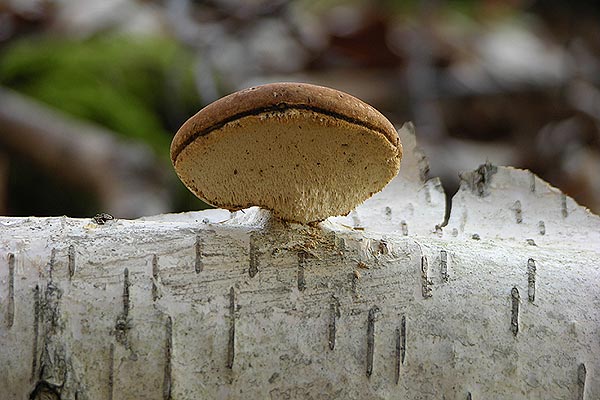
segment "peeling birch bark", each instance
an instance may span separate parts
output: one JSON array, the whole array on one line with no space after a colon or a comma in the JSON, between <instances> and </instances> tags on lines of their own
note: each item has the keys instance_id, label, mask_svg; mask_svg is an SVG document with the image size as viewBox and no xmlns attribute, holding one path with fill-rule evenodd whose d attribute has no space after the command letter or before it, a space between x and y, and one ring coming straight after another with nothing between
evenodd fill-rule
<instances>
[{"instance_id":1,"label":"peeling birch bark","mask_svg":"<svg viewBox=\"0 0 600 400\"><path fill-rule=\"evenodd\" d=\"M262 210L252 209L232 214L221 209L133 220L112 220L101 226L88 219L50 218L0 218L0 385L3 399L105 399L276 398L413 399L600 399L600 219L527 171L487 165L463 176L463 184L454 199L448 224L442 228L445 206L439 180L426 180L426 165L409 127L401 131L406 154L401 174L384 190L346 217L332 218L315 227L281 223Z\"/></svg>"}]
</instances>

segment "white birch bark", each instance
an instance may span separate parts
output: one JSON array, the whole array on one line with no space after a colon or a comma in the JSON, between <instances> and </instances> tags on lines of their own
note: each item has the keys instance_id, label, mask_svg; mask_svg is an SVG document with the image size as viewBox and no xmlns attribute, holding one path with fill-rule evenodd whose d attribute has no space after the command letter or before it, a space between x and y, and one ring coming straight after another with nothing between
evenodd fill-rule
<instances>
[{"instance_id":1,"label":"white birch bark","mask_svg":"<svg viewBox=\"0 0 600 400\"><path fill-rule=\"evenodd\" d=\"M315 227L286 224L270 219L268 213L254 209L234 214L221 210L160 216L138 220L115 220L99 226L90 219L50 218L0 218L0 397L8 399L289 399L293 398L398 399L556 399L591 400L600 398L600 219L528 172L488 165L463 176L463 184L453 201L449 223L441 228L446 203L438 180L426 180L426 162L416 149L410 126L401 131L406 153L400 175L384 190L347 217L333 218Z\"/></svg>"}]
</instances>

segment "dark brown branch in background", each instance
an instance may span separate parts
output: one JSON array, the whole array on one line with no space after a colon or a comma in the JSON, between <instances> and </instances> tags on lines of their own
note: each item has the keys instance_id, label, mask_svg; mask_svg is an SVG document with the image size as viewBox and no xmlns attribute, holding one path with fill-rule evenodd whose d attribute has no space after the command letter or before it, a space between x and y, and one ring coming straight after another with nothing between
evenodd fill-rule
<instances>
[{"instance_id":1,"label":"dark brown branch in background","mask_svg":"<svg viewBox=\"0 0 600 400\"><path fill-rule=\"evenodd\" d=\"M163 162L157 159L145 145L119 140L114 133L102 128L79 121L58 112L15 92L0 88L0 146L11 152L17 153L68 183L91 189L97 196L103 211L108 212L122 218L132 218L145 215L151 215L169 211L169 203L166 183L168 167ZM0 170L0 178L4 174Z\"/></svg>"}]
</instances>

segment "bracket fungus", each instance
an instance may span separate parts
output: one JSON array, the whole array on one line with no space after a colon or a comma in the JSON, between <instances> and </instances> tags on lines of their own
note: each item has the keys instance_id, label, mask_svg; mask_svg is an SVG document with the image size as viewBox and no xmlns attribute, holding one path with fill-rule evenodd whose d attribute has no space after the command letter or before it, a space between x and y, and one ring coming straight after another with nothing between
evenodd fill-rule
<instances>
[{"instance_id":1,"label":"bracket fungus","mask_svg":"<svg viewBox=\"0 0 600 400\"><path fill-rule=\"evenodd\" d=\"M196 196L217 207L233 210L256 206L271 210L276 216L284 220L305 223L320 221L332 216L347 214L358 205L383 188L398 172L402 155L402 147L396 130L384 116L372 107L351 95L330 88L300 83L275 83L246 89L226 96L205 107L183 124L173 139L171 146L171 158L179 178Z\"/></svg>"}]
</instances>

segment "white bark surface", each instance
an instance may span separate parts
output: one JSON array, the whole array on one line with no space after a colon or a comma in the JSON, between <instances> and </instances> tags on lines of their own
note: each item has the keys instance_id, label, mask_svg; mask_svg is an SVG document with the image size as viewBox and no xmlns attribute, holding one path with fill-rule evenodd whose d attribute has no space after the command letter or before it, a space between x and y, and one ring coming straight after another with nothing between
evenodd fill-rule
<instances>
[{"instance_id":1,"label":"white bark surface","mask_svg":"<svg viewBox=\"0 0 600 400\"><path fill-rule=\"evenodd\" d=\"M333 218L315 227L285 224L271 219L265 211L252 209L232 215L222 210L159 216L140 220L115 220L99 226L89 219L49 218L0 218L0 386L5 399L191 399L216 398L239 399L341 398L348 399L600 399L600 219L526 171L487 165L463 177L464 182L454 200L448 225L442 228L445 204L438 180L426 180L426 162L415 147L411 129L402 129L405 157L401 175L387 188L347 217Z\"/></svg>"}]
</instances>

